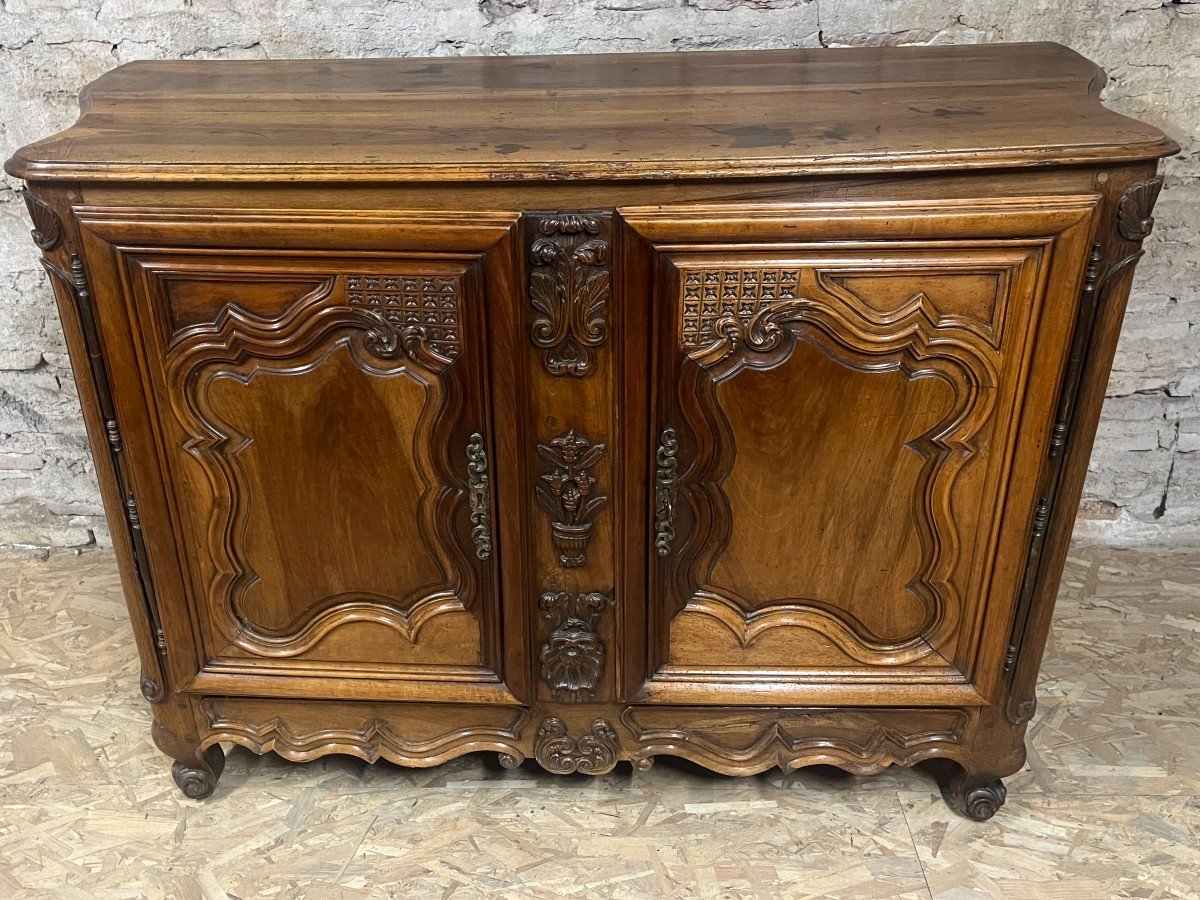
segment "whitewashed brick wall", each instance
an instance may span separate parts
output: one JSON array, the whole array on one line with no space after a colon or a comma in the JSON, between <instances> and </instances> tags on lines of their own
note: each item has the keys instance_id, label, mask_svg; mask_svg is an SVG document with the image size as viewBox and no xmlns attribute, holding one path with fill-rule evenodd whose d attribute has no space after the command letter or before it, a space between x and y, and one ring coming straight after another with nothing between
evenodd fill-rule
<instances>
[{"instance_id":1,"label":"whitewashed brick wall","mask_svg":"<svg viewBox=\"0 0 1200 900\"><path fill-rule=\"evenodd\" d=\"M1139 271L1095 450L1083 513L1086 528L1118 541L1145 539L1177 540L1200 534L1200 4L1193 0L604 0L356 0L337 2L263 0L0 0L0 155L69 124L76 115L75 95L85 83L118 64L141 58L245 58L598 52L1050 40L1070 45L1107 68L1110 78L1105 97L1114 108L1152 122L1183 144L1184 153L1167 164L1167 188L1159 201L1156 228ZM13 179L0 183L0 544L75 545L107 541L80 413L49 288L41 272Z\"/></svg>"}]
</instances>

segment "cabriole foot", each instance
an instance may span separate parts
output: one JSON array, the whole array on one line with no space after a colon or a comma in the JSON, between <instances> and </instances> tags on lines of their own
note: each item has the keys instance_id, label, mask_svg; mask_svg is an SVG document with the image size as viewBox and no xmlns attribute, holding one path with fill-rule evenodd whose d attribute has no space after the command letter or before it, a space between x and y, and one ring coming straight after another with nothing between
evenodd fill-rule
<instances>
[{"instance_id":1,"label":"cabriole foot","mask_svg":"<svg viewBox=\"0 0 1200 900\"><path fill-rule=\"evenodd\" d=\"M201 753L201 765L193 766L177 761L172 764L172 775L175 782L180 789L188 798L198 800L209 798L214 791L225 764L224 754L219 744L215 744Z\"/></svg>"},{"instance_id":2,"label":"cabriole foot","mask_svg":"<svg viewBox=\"0 0 1200 900\"><path fill-rule=\"evenodd\" d=\"M498 761L501 766L506 769L517 769L521 764L522 760L515 755L507 753L498 753Z\"/></svg>"},{"instance_id":3,"label":"cabriole foot","mask_svg":"<svg viewBox=\"0 0 1200 900\"><path fill-rule=\"evenodd\" d=\"M985 782L957 776L943 785L943 792L948 804L959 813L975 821L984 821L991 818L1005 802L1007 793L1006 787L999 777Z\"/></svg>"}]
</instances>

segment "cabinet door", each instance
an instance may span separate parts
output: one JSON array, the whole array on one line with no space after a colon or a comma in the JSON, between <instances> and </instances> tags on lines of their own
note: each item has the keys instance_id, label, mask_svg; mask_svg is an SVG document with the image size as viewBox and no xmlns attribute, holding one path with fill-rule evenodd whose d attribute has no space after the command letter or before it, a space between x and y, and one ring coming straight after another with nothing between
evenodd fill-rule
<instances>
[{"instance_id":1,"label":"cabinet door","mask_svg":"<svg viewBox=\"0 0 1200 900\"><path fill-rule=\"evenodd\" d=\"M712 703L984 703L1001 671L1024 553L1034 521L1037 479L1051 436L1056 396L1078 306L1095 197L981 201L623 210L626 223L643 238L640 263L653 299L655 357L652 402L649 595L643 617L630 620L627 631L644 635L644 645L631 648L645 683L629 685L640 699Z\"/></svg>"},{"instance_id":2,"label":"cabinet door","mask_svg":"<svg viewBox=\"0 0 1200 900\"><path fill-rule=\"evenodd\" d=\"M136 498L175 681L200 692L514 701L504 677L500 646L515 654L520 638L504 637L498 577L501 548L494 527L494 453L486 360L490 307L507 295L512 216L287 213L83 210L80 214L120 425L134 469Z\"/></svg>"}]
</instances>

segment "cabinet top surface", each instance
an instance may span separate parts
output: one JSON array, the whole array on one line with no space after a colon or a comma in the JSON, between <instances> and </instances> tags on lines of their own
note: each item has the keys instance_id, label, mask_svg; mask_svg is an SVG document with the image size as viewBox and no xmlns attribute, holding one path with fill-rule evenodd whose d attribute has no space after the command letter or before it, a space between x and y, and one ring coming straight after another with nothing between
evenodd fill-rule
<instances>
[{"instance_id":1,"label":"cabinet top surface","mask_svg":"<svg viewBox=\"0 0 1200 900\"><path fill-rule=\"evenodd\" d=\"M1179 149L1157 129L1107 110L1098 100L1105 74L1092 63L1063 46L1042 43L886 48L415 59L134 62L107 73L82 91L80 119L70 129L20 149L6 165L9 174L28 179L171 181L450 181L745 177L1119 162L1162 157Z\"/></svg>"}]
</instances>

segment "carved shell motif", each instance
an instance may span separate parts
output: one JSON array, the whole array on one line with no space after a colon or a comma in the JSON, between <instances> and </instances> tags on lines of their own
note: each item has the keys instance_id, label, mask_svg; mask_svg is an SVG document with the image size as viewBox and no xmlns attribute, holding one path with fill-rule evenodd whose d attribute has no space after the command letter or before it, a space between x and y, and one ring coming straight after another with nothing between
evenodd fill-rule
<instances>
[{"instance_id":1,"label":"carved shell motif","mask_svg":"<svg viewBox=\"0 0 1200 900\"><path fill-rule=\"evenodd\" d=\"M45 252L53 250L61 240L63 232L61 220L55 211L46 203L27 191L23 191L24 198L32 222L34 227L31 233L34 242L38 248Z\"/></svg>"},{"instance_id":2,"label":"carved shell motif","mask_svg":"<svg viewBox=\"0 0 1200 900\"><path fill-rule=\"evenodd\" d=\"M1117 213L1117 230L1127 240L1140 242L1150 234L1153 228L1154 220L1151 212L1163 185L1163 176L1157 177L1131 185L1124 193L1119 201Z\"/></svg>"}]
</instances>

